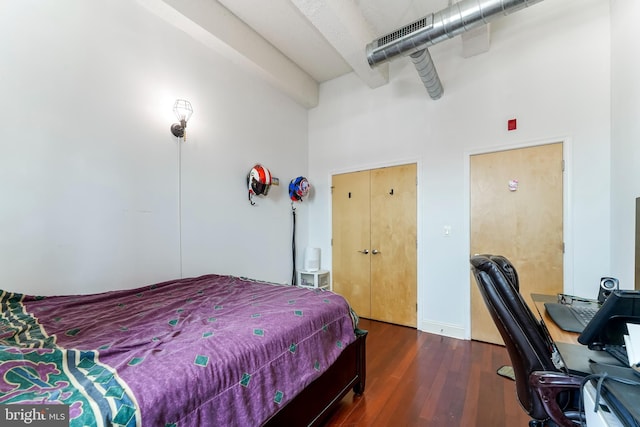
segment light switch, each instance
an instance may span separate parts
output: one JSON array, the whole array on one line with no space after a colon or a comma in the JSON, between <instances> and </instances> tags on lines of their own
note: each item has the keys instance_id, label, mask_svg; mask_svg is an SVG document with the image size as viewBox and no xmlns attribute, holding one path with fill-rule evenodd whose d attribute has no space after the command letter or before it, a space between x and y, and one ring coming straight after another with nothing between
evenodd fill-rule
<instances>
[{"instance_id":1,"label":"light switch","mask_svg":"<svg viewBox=\"0 0 640 427\"><path fill-rule=\"evenodd\" d=\"M444 236L450 236L451 232L451 226L447 225L446 224L443 228Z\"/></svg>"}]
</instances>

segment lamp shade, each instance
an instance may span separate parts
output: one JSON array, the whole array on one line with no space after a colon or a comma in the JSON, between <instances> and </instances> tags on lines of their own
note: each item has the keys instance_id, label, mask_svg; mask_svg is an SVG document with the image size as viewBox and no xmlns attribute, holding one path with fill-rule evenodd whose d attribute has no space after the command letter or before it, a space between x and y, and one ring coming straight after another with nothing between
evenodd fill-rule
<instances>
[{"instance_id":1,"label":"lamp shade","mask_svg":"<svg viewBox=\"0 0 640 427\"><path fill-rule=\"evenodd\" d=\"M192 107L189 101L181 99L177 99L174 105L173 110L178 120L182 121L187 122L193 113Z\"/></svg>"}]
</instances>

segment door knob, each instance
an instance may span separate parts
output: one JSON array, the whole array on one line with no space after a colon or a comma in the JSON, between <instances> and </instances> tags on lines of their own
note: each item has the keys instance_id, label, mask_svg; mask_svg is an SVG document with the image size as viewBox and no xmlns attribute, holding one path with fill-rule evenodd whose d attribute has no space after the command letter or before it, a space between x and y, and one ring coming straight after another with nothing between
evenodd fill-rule
<instances>
[{"instance_id":1,"label":"door knob","mask_svg":"<svg viewBox=\"0 0 640 427\"><path fill-rule=\"evenodd\" d=\"M381 252L376 249L374 249L373 251L372 249L372 254L378 254Z\"/></svg>"},{"instance_id":2,"label":"door knob","mask_svg":"<svg viewBox=\"0 0 640 427\"><path fill-rule=\"evenodd\" d=\"M368 254L369 252L369 250L368 249L364 249L364 250L357 251L364 254Z\"/></svg>"}]
</instances>

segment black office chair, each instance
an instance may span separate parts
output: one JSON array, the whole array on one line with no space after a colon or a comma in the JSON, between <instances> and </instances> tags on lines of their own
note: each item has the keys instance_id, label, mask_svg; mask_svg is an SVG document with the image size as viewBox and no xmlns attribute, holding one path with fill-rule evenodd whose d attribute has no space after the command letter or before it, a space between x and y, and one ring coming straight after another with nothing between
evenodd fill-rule
<instances>
[{"instance_id":1,"label":"black office chair","mask_svg":"<svg viewBox=\"0 0 640 427\"><path fill-rule=\"evenodd\" d=\"M501 271L510 282L513 287L519 292L519 279L517 271L511 262L505 257L501 255L486 255L497 264Z\"/></svg>"},{"instance_id":2,"label":"black office chair","mask_svg":"<svg viewBox=\"0 0 640 427\"><path fill-rule=\"evenodd\" d=\"M471 257L472 270L482 296L493 320L503 339L511 361L515 377L517 397L523 409L532 419L529 424L532 427L573 426L580 425L582 418L579 408L580 390L583 378L569 373L557 349L543 323L537 320L518 291L512 280L503 271L501 266L494 260L492 255L478 255ZM506 258L500 257L513 267Z\"/></svg>"},{"instance_id":3,"label":"black office chair","mask_svg":"<svg viewBox=\"0 0 640 427\"><path fill-rule=\"evenodd\" d=\"M519 277L516 268L506 256L486 254L485 256L495 263L507 279L512 286L518 293L520 290ZM530 309L525 311L529 315L531 323L537 325L539 332L545 340L548 335L536 318Z\"/></svg>"}]
</instances>

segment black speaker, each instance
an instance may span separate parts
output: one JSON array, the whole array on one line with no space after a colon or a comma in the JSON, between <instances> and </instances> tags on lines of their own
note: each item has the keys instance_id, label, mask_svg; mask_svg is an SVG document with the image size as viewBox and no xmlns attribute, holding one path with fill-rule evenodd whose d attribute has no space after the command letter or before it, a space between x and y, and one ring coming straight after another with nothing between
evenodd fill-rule
<instances>
[{"instance_id":1,"label":"black speaker","mask_svg":"<svg viewBox=\"0 0 640 427\"><path fill-rule=\"evenodd\" d=\"M619 289L619 280L615 278L609 277L601 277L600 284L598 296L598 301L602 304L611 293L613 291Z\"/></svg>"}]
</instances>

